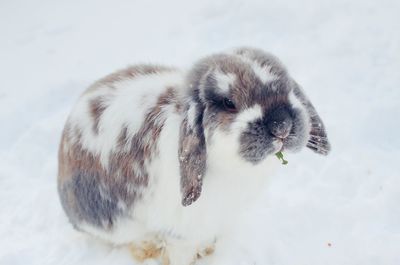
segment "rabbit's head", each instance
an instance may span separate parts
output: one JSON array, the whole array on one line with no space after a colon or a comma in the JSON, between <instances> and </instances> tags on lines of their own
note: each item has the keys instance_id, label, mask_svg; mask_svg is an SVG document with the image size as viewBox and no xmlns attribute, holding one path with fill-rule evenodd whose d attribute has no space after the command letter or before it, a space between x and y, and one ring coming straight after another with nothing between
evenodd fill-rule
<instances>
[{"instance_id":1,"label":"rabbit's head","mask_svg":"<svg viewBox=\"0 0 400 265\"><path fill-rule=\"evenodd\" d=\"M315 109L296 82L289 76L285 68L277 58L260 50L248 48L240 48L229 54L219 54L208 57L202 60L195 65L188 75L187 84L190 88L186 104L186 114L181 126L179 155L181 176L181 188L183 195L182 205L191 205L200 196L203 176L206 172L207 164L207 153L217 148L222 155L235 156L246 163L257 164L280 151L297 151L306 146L320 154L326 155L329 151L330 147L323 123ZM224 154L225 150L235 154Z\"/></svg>"}]
</instances>

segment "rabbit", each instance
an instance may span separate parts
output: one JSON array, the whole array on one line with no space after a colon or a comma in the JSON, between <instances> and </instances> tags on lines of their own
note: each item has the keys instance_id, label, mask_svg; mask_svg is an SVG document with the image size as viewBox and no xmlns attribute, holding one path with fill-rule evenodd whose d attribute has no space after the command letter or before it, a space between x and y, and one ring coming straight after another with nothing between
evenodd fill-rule
<instances>
[{"instance_id":1,"label":"rabbit","mask_svg":"<svg viewBox=\"0 0 400 265\"><path fill-rule=\"evenodd\" d=\"M319 154L327 155L330 148L324 124L302 89L289 75L282 63L274 56L259 49L243 47L202 58L186 71L171 67L146 64L132 66L101 79L84 91L67 119L59 149L58 192L62 206L71 224L78 230L116 245L129 245L136 259L160 258L164 264L181 265L195 264L196 259L212 253L222 235L234 221L240 222L240 216L261 194L266 181L276 169L280 162L275 156L278 151L295 152L307 147Z\"/></svg>"}]
</instances>

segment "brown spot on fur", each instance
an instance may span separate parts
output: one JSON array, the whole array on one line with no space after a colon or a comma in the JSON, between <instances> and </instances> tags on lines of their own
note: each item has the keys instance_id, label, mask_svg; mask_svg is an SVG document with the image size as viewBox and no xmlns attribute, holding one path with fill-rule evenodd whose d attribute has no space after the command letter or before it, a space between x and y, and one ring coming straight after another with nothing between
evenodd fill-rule
<instances>
[{"instance_id":1,"label":"brown spot on fur","mask_svg":"<svg viewBox=\"0 0 400 265\"><path fill-rule=\"evenodd\" d=\"M121 131L118 137L117 143L118 147L118 148L122 148L127 144L129 139L128 138L128 134L127 136L128 131L128 127L126 126L124 126Z\"/></svg>"},{"instance_id":2,"label":"brown spot on fur","mask_svg":"<svg viewBox=\"0 0 400 265\"><path fill-rule=\"evenodd\" d=\"M58 173L59 181L68 176L68 168L67 161L64 160L65 154L65 153L68 149L67 143L68 145L67 138L66 140L67 135L66 135L69 129L69 124L67 123L62 133L62 135L59 147L58 156L59 163L58 164Z\"/></svg>"},{"instance_id":3,"label":"brown spot on fur","mask_svg":"<svg viewBox=\"0 0 400 265\"><path fill-rule=\"evenodd\" d=\"M212 255L215 251L215 244L211 244L213 245L208 246L203 249L199 250L197 254L197 259L200 259L205 257L208 256Z\"/></svg>"},{"instance_id":4,"label":"brown spot on fur","mask_svg":"<svg viewBox=\"0 0 400 265\"><path fill-rule=\"evenodd\" d=\"M173 105L177 108L180 108L180 104L181 104L177 97L177 93L174 87L167 87L166 91L159 97L157 104L158 106ZM178 105L179 107L176 106Z\"/></svg>"},{"instance_id":5,"label":"brown spot on fur","mask_svg":"<svg viewBox=\"0 0 400 265\"><path fill-rule=\"evenodd\" d=\"M145 241L138 245L133 243L129 245L129 250L132 255L137 261L142 263L144 261L148 259L156 259L160 257L161 257L162 253L166 251L164 249L162 246L150 241Z\"/></svg>"},{"instance_id":6,"label":"brown spot on fur","mask_svg":"<svg viewBox=\"0 0 400 265\"><path fill-rule=\"evenodd\" d=\"M115 88L114 85L117 82L128 79L133 79L145 75L150 75L170 71L175 71L175 68L163 66L147 64L141 64L137 65L134 65L110 74L96 82L87 89L85 93L87 93L97 89L99 87L105 86Z\"/></svg>"},{"instance_id":7,"label":"brown spot on fur","mask_svg":"<svg viewBox=\"0 0 400 265\"><path fill-rule=\"evenodd\" d=\"M101 116L107 107L107 106L105 102L105 98L104 96L100 96L94 99L89 102L90 113L92 118L93 118L93 128L92 126L93 131L97 134L99 133L99 123Z\"/></svg>"}]
</instances>

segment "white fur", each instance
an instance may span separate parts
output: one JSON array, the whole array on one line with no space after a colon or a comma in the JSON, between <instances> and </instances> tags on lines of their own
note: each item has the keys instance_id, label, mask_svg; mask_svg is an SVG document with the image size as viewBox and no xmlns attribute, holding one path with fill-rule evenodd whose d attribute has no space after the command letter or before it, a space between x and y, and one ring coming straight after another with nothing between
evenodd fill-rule
<instances>
[{"instance_id":1,"label":"white fur","mask_svg":"<svg viewBox=\"0 0 400 265\"><path fill-rule=\"evenodd\" d=\"M271 67L269 66L265 66L263 67L259 64L255 62L254 61L251 65L253 71L256 75L264 84L268 82L270 82L277 79L278 77L275 75L271 73Z\"/></svg>"},{"instance_id":2,"label":"white fur","mask_svg":"<svg viewBox=\"0 0 400 265\"><path fill-rule=\"evenodd\" d=\"M262 83L266 84L267 83L275 80L278 79L278 76L272 73L271 70L271 66L267 65L266 66L262 66L256 61L252 60L246 56L246 54L242 55L238 55L242 61L248 64L251 68L256 76L256 77L260 79Z\"/></svg>"},{"instance_id":3,"label":"white fur","mask_svg":"<svg viewBox=\"0 0 400 265\"><path fill-rule=\"evenodd\" d=\"M223 92L228 93L231 85L234 84L234 83L236 79L236 75L232 73L223 73L219 71L217 71L214 73L214 77L217 82L217 85Z\"/></svg>"},{"instance_id":4,"label":"white fur","mask_svg":"<svg viewBox=\"0 0 400 265\"><path fill-rule=\"evenodd\" d=\"M262 117L262 115L263 115L261 106L259 104L255 104L255 105L242 111L242 112L238 114L235 121L232 125L232 127L235 127L240 129L244 129L247 125L250 122L258 119Z\"/></svg>"},{"instance_id":5,"label":"white fur","mask_svg":"<svg viewBox=\"0 0 400 265\"><path fill-rule=\"evenodd\" d=\"M305 110L304 106L300 101L295 95L293 90L292 89L289 93L289 100L293 107L306 111Z\"/></svg>"},{"instance_id":6,"label":"white fur","mask_svg":"<svg viewBox=\"0 0 400 265\"><path fill-rule=\"evenodd\" d=\"M198 104L194 103L190 103L189 105L188 114L188 125L191 127L193 127L195 122L196 106Z\"/></svg>"}]
</instances>

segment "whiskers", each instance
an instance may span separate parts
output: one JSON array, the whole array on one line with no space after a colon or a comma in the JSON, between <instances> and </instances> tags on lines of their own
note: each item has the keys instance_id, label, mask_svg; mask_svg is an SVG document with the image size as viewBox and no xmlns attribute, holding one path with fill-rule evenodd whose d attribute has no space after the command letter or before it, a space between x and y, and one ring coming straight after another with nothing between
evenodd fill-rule
<instances>
[{"instance_id":1,"label":"whiskers","mask_svg":"<svg viewBox=\"0 0 400 265\"><path fill-rule=\"evenodd\" d=\"M323 155L327 155L329 153L330 149L330 145L326 136L315 135L311 134L309 139L307 143L307 147L318 153Z\"/></svg>"}]
</instances>

